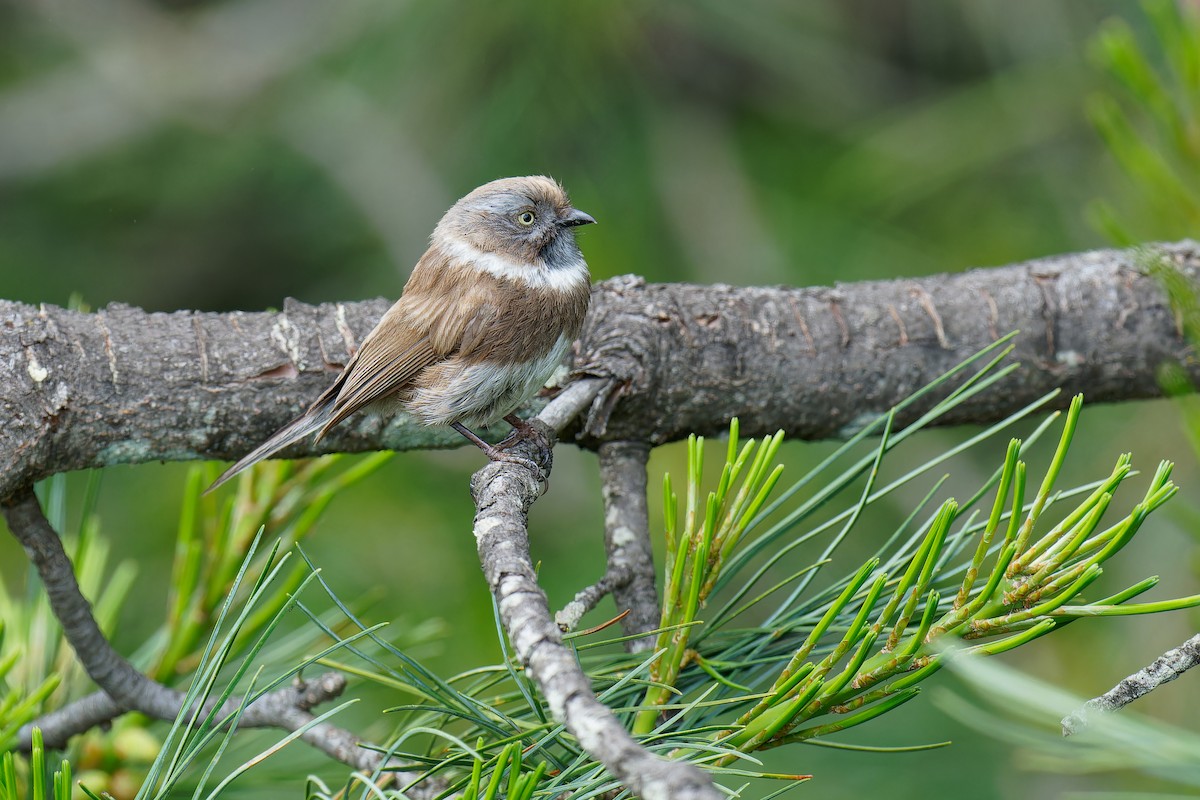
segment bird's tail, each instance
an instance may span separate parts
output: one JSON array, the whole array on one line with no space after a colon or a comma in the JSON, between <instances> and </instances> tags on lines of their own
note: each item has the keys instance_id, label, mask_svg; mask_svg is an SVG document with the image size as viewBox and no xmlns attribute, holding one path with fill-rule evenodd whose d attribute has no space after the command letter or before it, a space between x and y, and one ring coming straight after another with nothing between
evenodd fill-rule
<instances>
[{"instance_id":1,"label":"bird's tail","mask_svg":"<svg viewBox=\"0 0 1200 800\"><path fill-rule=\"evenodd\" d=\"M331 395L320 400L230 467L205 490L205 494L210 493L242 471L256 463L269 457L288 446L313 434L325 427L332 417L336 395Z\"/></svg>"}]
</instances>

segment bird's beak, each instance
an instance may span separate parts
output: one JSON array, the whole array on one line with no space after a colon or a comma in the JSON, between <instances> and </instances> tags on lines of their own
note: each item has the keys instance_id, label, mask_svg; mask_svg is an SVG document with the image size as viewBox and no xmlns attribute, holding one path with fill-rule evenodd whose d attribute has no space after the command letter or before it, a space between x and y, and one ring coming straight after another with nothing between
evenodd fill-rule
<instances>
[{"instance_id":1,"label":"bird's beak","mask_svg":"<svg viewBox=\"0 0 1200 800\"><path fill-rule=\"evenodd\" d=\"M571 209L565 216L560 219L560 224L565 227L571 227L589 224L595 224L596 220L588 214L576 209Z\"/></svg>"}]
</instances>

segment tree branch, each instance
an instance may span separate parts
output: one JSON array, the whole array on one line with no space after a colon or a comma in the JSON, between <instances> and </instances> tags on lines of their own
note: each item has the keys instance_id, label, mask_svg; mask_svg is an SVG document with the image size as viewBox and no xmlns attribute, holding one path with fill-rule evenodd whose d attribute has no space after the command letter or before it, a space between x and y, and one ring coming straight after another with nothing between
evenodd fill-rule
<instances>
[{"instance_id":1,"label":"tree branch","mask_svg":"<svg viewBox=\"0 0 1200 800\"><path fill-rule=\"evenodd\" d=\"M1088 724L1093 715L1118 710L1149 693L1163 684L1174 680L1186 671L1200 664L1200 633L1183 644L1165 653L1149 665L1119 682L1115 687L1104 694L1088 701L1061 721L1063 736L1069 736L1076 733Z\"/></svg>"},{"instance_id":2,"label":"tree branch","mask_svg":"<svg viewBox=\"0 0 1200 800\"><path fill-rule=\"evenodd\" d=\"M1019 330L1010 359L1023 367L1002 385L1002 391L981 393L939 420L939 424L983 423L1000 419L1057 387L1063 407L1080 391L1092 402L1161 397L1157 370L1165 363L1181 364L1193 381L1200 380L1200 366L1158 278L1147 275L1145 250L1100 250L948 275L811 288L651 285L630 277L609 280L594 294L577 369L625 381L624 395L604 428L587 430L582 443L592 448L602 441L640 440L656 444L696 435L722 435L732 416L739 416L741 434L760 438L782 428L790 438L819 439L845 437L1004 334ZM1191 241L1160 246L1164 262L1194 286L1200 277L1200 245ZM898 428L926 412L934 397L896 417Z\"/></svg>"},{"instance_id":3,"label":"tree branch","mask_svg":"<svg viewBox=\"0 0 1200 800\"><path fill-rule=\"evenodd\" d=\"M607 594L612 593L619 611L630 611L621 621L625 635L635 635L654 630L660 624L661 610L655 583L655 567L650 539L646 491L646 468L650 447L641 442L605 442L598 451L605 509L605 544L607 563L605 575L596 583L584 588L554 618L564 631L574 630L584 615L598 604ZM652 635L626 641L629 652L643 652L653 648L655 639Z\"/></svg>"},{"instance_id":4,"label":"tree branch","mask_svg":"<svg viewBox=\"0 0 1200 800\"><path fill-rule=\"evenodd\" d=\"M40 576L52 610L80 663L89 676L120 708L141 712L154 718L173 719L182 706L183 694L151 681L113 649L96 622L89 603L82 595L71 564L58 535L49 524L35 495L30 491L2 509L9 528L22 545Z\"/></svg>"},{"instance_id":5,"label":"tree branch","mask_svg":"<svg viewBox=\"0 0 1200 800\"><path fill-rule=\"evenodd\" d=\"M2 508L9 528L27 552L42 581L54 615L62 625L65 636L85 670L102 691L87 696L33 722L20 730L19 747L29 751L33 727L41 728L45 745L61 749L71 737L133 710L157 719L172 721L185 709L185 694L149 679L115 651L100 629L77 582L70 559L31 491ZM341 695L347 682L339 673L326 673L311 681L300 681L262 696L247 706L236 723L239 728L273 727L295 732L315 719L310 709ZM334 758L369 774L385 762L382 753L362 747L357 736L325 721L306 730L300 738ZM231 719L242 703L238 698L231 698L218 710L217 719ZM217 706L212 700L201 709L205 716Z\"/></svg>"},{"instance_id":6,"label":"tree branch","mask_svg":"<svg viewBox=\"0 0 1200 800\"><path fill-rule=\"evenodd\" d=\"M980 393L942 423L995 420L1054 388L1086 392L1092 401L1158 396L1157 369L1171 361L1200 381L1200 364L1167 297L1135 251L1105 250L959 274L808 289L646 284L636 277L617 278L596 286L587 325L573 356L574 373L595 379L574 382L542 412L544 442L520 442L513 452L536 459L537 469L515 461L489 464L472 481L479 556L509 638L559 721L626 786L645 798L718 798L709 777L695 767L659 759L638 745L596 697L552 619L529 554L525 517L550 471L553 431L564 429L583 445L601 450L606 470L611 589L619 582L632 594L626 602L649 618L654 572L645 583L645 447L694 433L719 434L736 414L746 435L763 435L781 427L794 437L843 436L1010 330L1020 330L1012 357L1025 365L999 392ZM55 472L119 463L239 456L307 405L321 391L387 306L381 301L313 306L288 301L279 313L153 313L116 305L91 314L0 301L0 404L10 423L0 428L0 493L10 525L39 567L54 609L84 666L109 696L79 702L77 720L98 720L113 706L171 719L183 698L137 672L108 646L77 587L66 555L28 487ZM323 440L294 446L285 455L457 444L452 434L364 414ZM353 761L362 750L348 731L320 725L304 737L364 770L379 764ZM1200 275L1200 245L1185 242L1162 247L1165 261L1193 284ZM281 698L286 707L270 723L294 730L312 717L295 697ZM572 422L589 405L586 421Z\"/></svg>"},{"instance_id":7,"label":"tree branch","mask_svg":"<svg viewBox=\"0 0 1200 800\"><path fill-rule=\"evenodd\" d=\"M744 434L756 437L782 428L792 437L820 438L844 435L1001 335L1019 329L1012 358L1024 364L1000 392L982 393L941 421L950 423L994 421L1054 388L1086 393L1091 402L1160 396L1156 370L1166 362L1182 364L1193 380L1200 380L1200 366L1157 279L1145 274L1136 251L1103 250L957 274L806 289L646 284L630 276L597 284L586 328L573 359L576 372L610 378L618 387L585 427L567 432L589 448L611 440L657 444L693 433L716 435L738 414ZM56 472L121 463L239 456L305 407L324 388L388 305L378 301L310 306L289 300L278 313L150 313L118 304L91 314L0 301L0 407L9 423L0 430L0 499ZM285 453L292 457L334 451L457 445L453 434L362 414L318 443L301 443ZM1200 275L1200 245L1184 242L1162 247L1167 261L1189 281Z\"/></svg>"},{"instance_id":8,"label":"tree branch","mask_svg":"<svg viewBox=\"0 0 1200 800\"><path fill-rule=\"evenodd\" d=\"M648 800L718 800L721 796L705 773L690 764L660 759L640 746L609 710L598 701L572 651L563 644L560 631L551 617L546 596L537 582L527 536L528 509L541 493L550 472L556 430L544 420L549 419L564 424L571 417L559 410L570 398L583 405L578 395L563 394L533 423L543 436L542 441L522 440L511 451L529 462L492 462L474 475L471 489L477 508L474 529L480 561L505 629L519 659L538 686L556 720L566 726L582 747L633 793Z\"/></svg>"}]
</instances>

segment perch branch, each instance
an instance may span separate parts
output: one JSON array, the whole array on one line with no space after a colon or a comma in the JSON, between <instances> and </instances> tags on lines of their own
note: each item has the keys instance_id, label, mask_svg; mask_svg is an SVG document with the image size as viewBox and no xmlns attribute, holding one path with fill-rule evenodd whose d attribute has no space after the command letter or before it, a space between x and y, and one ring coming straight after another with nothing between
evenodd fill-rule
<instances>
[{"instance_id":1,"label":"perch branch","mask_svg":"<svg viewBox=\"0 0 1200 800\"><path fill-rule=\"evenodd\" d=\"M1149 665L1124 679L1106 693L1088 701L1061 721L1063 736L1070 736L1085 727L1094 715L1118 710L1151 692L1163 684L1174 680L1186 671L1200 664L1200 633L1180 646L1166 652Z\"/></svg>"},{"instance_id":2,"label":"perch branch","mask_svg":"<svg viewBox=\"0 0 1200 800\"><path fill-rule=\"evenodd\" d=\"M71 562L35 495L30 491L2 509L9 528L27 552L42 581L53 612L83 668L102 691L86 696L21 728L19 746L27 751L31 745L33 727L41 728L46 746L61 749L70 738L131 710L158 719L173 720L185 709L185 694L150 679L115 651L100 629L77 582ZM312 681L299 681L260 697L246 707L237 723L239 728L275 727L290 731L298 730L315 719L309 710L341 695L345 688L345 677L337 673L325 673ZM355 734L328 723L321 723L306 730L300 737L330 756L359 770L374 771L384 760L380 753L361 747ZM218 718L231 718L240 706L240 700L232 697L219 709ZM205 715L216 706L212 701L202 709Z\"/></svg>"},{"instance_id":3,"label":"perch branch","mask_svg":"<svg viewBox=\"0 0 1200 800\"><path fill-rule=\"evenodd\" d=\"M549 405L545 413L534 422L542 441L525 440L514 446L514 453L531 462L492 462L473 476L472 492L477 508L474 529L480 561L507 634L518 657L546 699L554 718L566 727L588 753L604 765L612 775L637 796L651 800L717 800L722 796L705 773L690 764L663 760L641 747L595 695L573 652L563 644L559 628L552 619L546 596L537 582L528 543L527 512L544 488L552 463L551 448L556 437L555 426L545 420L564 425L572 416L559 410L571 398L581 408L587 403L567 391ZM603 388L593 384L592 392Z\"/></svg>"},{"instance_id":4,"label":"perch branch","mask_svg":"<svg viewBox=\"0 0 1200 800\"><path fill-rule=\"evenodd\" d=\"M1200 365L1157 278L1145 272L1146 259L1134 250L1100 250L957 274L812 288L651 285L627 276L596 285L587 324L572 362L577 373L610 378L619 386L587 424L564 433L591 449L606 441L667 442L690 434L717 435L736 414L747 437L783 430L793 439L844 436L1008 331L1020 330L1012 357L1024 366L997 391L981 393L941 420L947 424L990 421L1004 416L1057 387L1064 401L1081 390L1092 403L1162 396L1156 372L1165 363L1181 364L1193 382L1200 380ZM239 457L304 408L322 391L386 308L387 300L311 306L288 300L280 312L215 314L185 311L163 314L114 304L93 314L0 301L0 486L1 500L57 472L122 463ZM361 414L319 442L300 443L282 454L288 457L383 448L404 449L458 445L455 434ZM1192 283L1200 276L1200 244L1183 242L1161 246L1164 262Z\"/></svg>"}]
</instances>

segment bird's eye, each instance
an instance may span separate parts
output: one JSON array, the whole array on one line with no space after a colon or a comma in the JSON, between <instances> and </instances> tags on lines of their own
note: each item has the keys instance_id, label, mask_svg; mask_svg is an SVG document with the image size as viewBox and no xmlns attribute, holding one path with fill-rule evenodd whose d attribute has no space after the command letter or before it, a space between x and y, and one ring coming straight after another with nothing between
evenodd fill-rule
<instances>
[{"instance_id":1,"label":"bird's eye","mask_svg":"<svg viewBox=\"0 0 1200 800\"><path fill-rule=\"evenodd\" d=\"M526 210L520 213L517 217L517 221L523 226L532 226L536 219L536 215L531 211Z\"/></svg>"}]
</instances>

